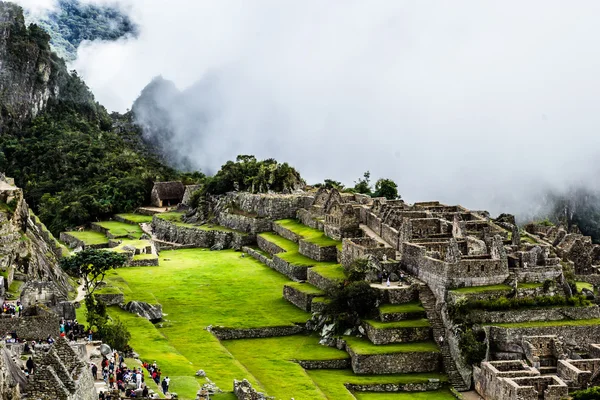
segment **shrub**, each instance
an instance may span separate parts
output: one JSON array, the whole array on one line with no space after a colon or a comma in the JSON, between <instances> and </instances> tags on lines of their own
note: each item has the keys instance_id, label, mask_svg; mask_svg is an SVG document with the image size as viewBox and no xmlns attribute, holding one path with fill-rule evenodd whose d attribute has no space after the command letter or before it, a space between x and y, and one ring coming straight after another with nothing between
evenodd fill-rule
<instances>
[{"instance_id":1,"label":"shrub","mask_svg":"<svg viewBox=\"0 0 600 400\"><path fill-rule=\"evenodd\" d=\"M546 279L543 283L543 292L546 293L550 290L550 289L555 283L554 281L550 279Z\"/></svg>"},{"instance_id":2,"label":"shrub","mask_svg":"<svg viewBox=\"0 0 600 400\"><path fill-rule=\"evenodd\" d=\"M554 296L542 296L530 297L510 298L500 297L502 298L483 300L469 300L465 302L456 303L453 309L451 315L464 314L471 310L501 311L512 310L522 308L545 307L563 306L584 307L591 304L584 296L578 295L567 298L564 296L556 295Z\"/></svg>"},{"instance_id":3,"label":"shrub","mask_svg":"<svg viewBox=\"0 0 600 400\"><path fill-rule=\"evenodd\" d=\"M368 260L363 258L359 259L356 259L350 266L348 270L348 279L351 281L362 281L365 279L368 268Z\"/></svg>"},{"instance_id":4,"label":"shrub","mask_svg":"<svg viewBox=\"0 0 600 400\"><path fill-rule=\"evenodd\" d=\"M128 343L131 337L131 335L126 326L117 318L108 323L105 324L99 328L98 332L104 343L108 344L111 348L120 351L125 351L129 349Z\"/></svg>"},{"instance_id":5,"label":"shrub","mask_svg":"<svg viewBox=\"0 0 600 400\"><path fill-rule=\"evenodd\" d=\"M469 328L461 336L459 342L459 346L462 353L465 358L466 362L471 365L480 363L484 359L486 354L486 350L485 337L481 335L476 334L473 329Z\"/></svg>"},{"instance_id":6,"label":"shrub","mask_svg":"<svg viewBox=\"0 0 600 400\"><path fill-rule=\"evenodd\" d=\"M600 386L596 386L583 390L576 391L572 393L572 399L575 400L595 400L600 399Z\"/></svg>"}]
</instances>

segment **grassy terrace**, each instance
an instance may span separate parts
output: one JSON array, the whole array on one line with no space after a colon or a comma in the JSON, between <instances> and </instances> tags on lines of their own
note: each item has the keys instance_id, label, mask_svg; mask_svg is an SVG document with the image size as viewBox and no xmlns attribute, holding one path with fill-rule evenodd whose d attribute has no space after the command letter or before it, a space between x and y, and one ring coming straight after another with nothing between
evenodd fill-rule
<instances>
[{"instance_id":1,"label":"grassy terrace","mask_svg":"<svg viewBox=\"0 0 600 400\"><path fill-rule=\"evenodd\" d=\"M140 240L122 239L118 239L122 241L122 243L118 246L114 248L113 249L118 251L123 249L126 246L131 246L137 249L143 249L148 247L151 246L151 242L148 240Z\"/></svg>"},{"instance_id":2,"label":"grassy terrace","mask_svg":"<svg viewBox=\"0 0 600 400\"><path fill-rule=\"evenodd\" d=\"M449 390L445 389L444 390L423 392L400 392L386 393L364 392L356 392L354 395L356 400L455 400L456 398Z\"/></svg>"},{"instance_id":3,"label":"grassy terrace","mask_svg":"<svg viewBox=\"0 0 600 400\"><path fill-rule=\"evenodd\" d=\"M297 234L309 242L317 245L321 247L337 246L341 245L341 242L332 239L328 237L321 231L307 226L302 224L296 220L292 219L285 219L281 220L275 221L275 223Z\"/></svg>"},{"instance_id":4,"label":"grassy terrace","mask_svg":"<svg viewBox=\"0 0 600 400\"><path fill-rule=\"evenodd\" d=\"M97 225L108 230L110 233L116 237L122 237L130 235L138 239L142 236L143 232L139 225L133 225L117 221L104 221L95 223Z\"/></svg>"},{"instance_id":5,"label":"grassy terrace","mask_svg":"<svg viewBox=\"0 0 600 400\"><path fill-rule=\"evenodd\" d=\"M370 375L356 375L350 370L324 370L312 370L306 371L309 376L319 387L329 399L342 400L353 400L354 398L343 385L344 383L361 384L382 384L386 383L393 384L420 383L426 382L430 379L439 379L446 382L447 378L444 374L434 373L406 374ZM396 393L383 393L384 397L379 397L379 399L395 399ZM420 395L420 393L402 393L409 396ZM404 398L411 399L416 397L404 397ZM432 394L435 392L427 392L427 394ZM435 396L430 398L435 399Z\"/></svg>"},{"instance_id":6,"label":"grassy terrace","mask_svg":"<svg viewBox=\"0 0 600 400\"><path fill-rule=\"evenodd\" d=\"M421 328L431 326L427 318L421 318L423 319L405 320L394 322L382 322L374 320L366 320L365 322L377 329L385 329L408 328Z\"/></svg>"},{"instance_id":7,"label":"grassy terrace","mask_svg":"<svg viewBox=\"0 0 600 400\"><path fill-rule=\"evenodd\" d=\"M519 323L509 323L491 324L487 324L489 325L507 328L532 328L543 327L566 326L583 326L600 325L600 319L589 319L585 320L569 320L547 321L534 321Z\"/></svg>"},{"instance_id":8,"label":"grassy terrace","mask_svg":"<svg viewBox=\"0 0 600 400\"><path fill-rule=\"evenodd\" d=\"M152 222L152 216L140 215L142 214L125 213L127 214L119 214L116 216L123 218L123 219L131 222L132 223L138 224L143 223L148 223Z\"/></svg>"},{"instance_id":9,"label":"grassy terrace","mask_svg":"<svg viewBox=\"0 0 600 400\"><path fill-rule=\"evenodd\" d=\"M108 244L108 238L103 234L99 232L93 231L73 231L71 232L66 232L70 235L85 243L87 245L95 245Z\"/></svg>"},{"instance_id":10,"label":"grassy terrace","mask_svg":"<svg viewBox=\"0 0 600 400\"><path fill-rule=\"evenodd\" d=\"M361 355L402 353L411 352L439 352L439 349L436 343L432 341L403 343L382 345L375 345L368 340L363 338L349 337L344 337L347 343L354 352Z\"/></svg>"},{"instance_id":11,"label":"grassy terrace","mask_svg":"<svg viewBox=\"0 0 600 400\"><path fill-rule=\"evenodd\" d=\"M177 212L166 212L164 213L156 214L155 216L160 219L168 221L178 226L186 227L196 229L207 231L236 232L245 235L247 234L245 232L239 231L221 226L212 224L196 225L183 222L183 218L184 214Z\"/></svg>"},{"instance_id":12,"label":"grassy terrace","mask_svg":"<svg viewBox=\"0 0 600 400\"><path fill-rule=\"evenodd\" d=\"M151 254L138 254L133 257L133 260L146 260L157 259L158 257L157 255Z\"/></svg>"},{"instance_id":13,"label":"grassy terrace","mask_svg":"<svg viewBox=\"0 0 600 400\"><path fill-rule=\"evenodd\" d=\"M100 288L95 291L95 294L122 294L122 290L117 287L116 287L108 285Z\"/></svg>"},{"instance_id":14,"label":"grassy terrace","mask_svg":"<svg viewBox=\"0 0 600 400\"><path fill-rule=\"evenodd\" d=\"M210 333L204 329L207 325L243 328L286 326L304 322L311 316L287 302L281 295L283 285L291 282L287 278L250 257L241 258L240 253L231 250L219 251L210 251L206 249L184 249L160 252L160 267L137 267L112 270L107 276L107 283L123 291L126 301L135 300L162 304L165 317L163 322L155 326L146 320L116 308L109 309L110 316L117 316L125 322L132 333L131 345L140 355L143 360L151 361L156 360L165 374L173 378L172 387L183 399L194 399L199 381L194 376L196 369L204 369L210 379L225 390L231 390L232 380L246 378L261 391L265 389L253 375ZM282 363L281 358L272 362Z\"/></svg>"},{"instance_id":15,"label":"grassy terrace","mask_svg":"<svg viewBox=\"0 0 600 400\"><path fill-rule=\"evenodd\" d=\"M285 285L293 288L296 289L301 292L304 293L312 295L319 295L321 296L326 294L321 290L307 283L294 282L290 282Z\"/></svg>"},{"instance_id":16,"label":"grassy terrace","mask_svg":"<svg viewBox=\"0 0 600 400\"><path fill-rule=\"evenodd\" d=\"M287 252L297 252L299 248L298 244L294 243L294 242L284 238L272 232L265 232L258 235L268 241L278 246Z\"/></svg>"},{"instance_id":17,"label":"grassy terrace","mask_svg":"<svg viewBox=\"0 0 600 400\"><path fill-rule=\"evenodd\" d=\"M293 336L258 339L246 339L221 342L225 347L261 384L269 395L281 399L288 399L293 397L297 399L327 399L323 392L300 365L293 360L322 360L345 359L349 357L346 352L333 348L323 346L318 344L318 336L295 335ZM340 388L346 390L342 384Z\"/></svg>"},{"instance_id":18,"label":"grassy terrace","mask_svg":"<svg viewBox=\"0 0 600 400\"><path fill-rule=\"evenodd\" d=\"M452 289L451 291L456 293L465 294L481 293L485 292L494 291L511 291L512 287L502 284L497 285L479 286Z\"/></svg>"},{"instance_id":19,"label":"grassy terrace","mask_svg":"<svg viewBox=\"0 0 600 400\"><path fill-rule=\"evenodd\" d=\"M313 271L320 275L330 280L343 281L347 278L346 277L344 270L342 266L338 264L332 265L318 265L312 268L312 272Z\"/></svg>"},{"instance_id":20,"label":"grassy terrace","mask_svg":"<svg viewBox=\"0 0 600 400\"><path fill-rule=\"evenodd\" d=\"M380 313L384 314L403 313L420 313L425 311L424 307L417 301L401 304L385 304L380 306L379 309Z\"/></svg>"}]
</instances>

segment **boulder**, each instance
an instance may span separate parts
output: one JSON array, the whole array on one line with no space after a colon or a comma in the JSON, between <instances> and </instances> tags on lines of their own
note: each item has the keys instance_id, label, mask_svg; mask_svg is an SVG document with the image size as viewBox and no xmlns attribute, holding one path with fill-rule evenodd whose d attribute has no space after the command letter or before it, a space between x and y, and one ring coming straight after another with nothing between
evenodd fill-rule
<instances>
[{"instance_id":1,"label":"boulder","mask_svg":"<svg viewBox=\"0 0 600 400\"><path fill-rule=\"evenodd\" d=\"M389 276L390 281L393 282L398 282L400 280L398 275L395 273L391 273Z\"/></svg>"},{"instance_id":2,"label":"boulder","mask_svg":"<svg viewBox=\"0 0 600 400\"><path fill-rule=\"evenodd\" d=\"M109 355L112 351L110 347L106 343L105 345L104 343L100 345L100 349L99 349L101 354L105 356Z\"/></svg>"},{"instance_id":3,"label":"boulder","mask_svg":"<svg viewBox=\"0 0 600 400\"><path fill-rule=\"evenodd\" d=\"M133 301L129 301L123 308L127 311L138 315L151 321L155 321L159 320L163 317L162 308L160 304L153 305L143 302Z\"/></svg>"},{"instance_id":4,"label":"boulder","mask_svg":"<svg viewBox=\"0 0 600 400\"><path fill-rule=\"evenodd\" d=\"M595 297L594 293L590 290L586 288L583 288L581 291L584 296L589 300L594 300L595 298Z\"/></svg>"},{"instance_id":5,"label":"boulder","mask_svg":"<svg viewBox=\"0 0 600 400\"><path fill-rule=\"evenodd\" d=\"M207 376L206 375L205 371L201 369L196 372L196 376L203 377Z\"/></svg>"}]
</instances>

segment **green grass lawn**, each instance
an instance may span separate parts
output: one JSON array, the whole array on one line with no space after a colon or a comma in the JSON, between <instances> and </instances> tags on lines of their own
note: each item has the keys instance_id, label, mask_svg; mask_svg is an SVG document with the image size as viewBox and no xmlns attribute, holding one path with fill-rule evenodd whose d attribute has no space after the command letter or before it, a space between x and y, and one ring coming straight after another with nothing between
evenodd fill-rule
<instances>
[{"instance_id":1,"label":"green grass lawn","mask_svg":"<svg viewBox=\"0 0 600 400\"><path fill-rule=\"evenodd\" d=\"M295 335L284 337L224 341L223 345L253 374L265 389L268 395L281 399L288 399L292 397L296 399L328 399L301 366L292 360L322 360L345 359L349 357L347 353L338 349L324 346L318 344L318 336Z\"/></svg>"},{"instance_id":2,"label":"green grass lawn","mask_svg":"<svg viewBox=\"0 0 600 400\"><path fill-rule=\"evenodd\" d=\"M307 373L326 395L328 399L343 400L353 400L351 393L344 387L344 383L361 384L383 384L387 383L392 384L421 383L426 382L430 379L439 379L442 381L447 381L447 377L443 374L437 373L401 374L375 375L356 375L349 368L348 370L309 370ZM390 396L395 396L395 393L385 393ZM380 397L382 400L386 397Z\"/></svg>"},{"instance_id":3,"label":"green grass lawn","mask_svg":"<svg viewBox=\"0 0 600 400\"><path fill-rule=\"evenodd\" d=\"M423 392L403 392L385 393L363 392L355 392L354 395L357 400L429 400L455 400L456 398L449 390L443 389L443 390Z\"/></svg>"},{"instance_id":4,"label":"green grass lawn","mask_svg":"<svg viewBox=\"0 0 600 400\"><path fill-rule=\"evenodd\" d=\"M145 223L151 223L153 218L152 216L148 216L139 214L130 213L126 213L124 214L117 214L117 216L136 224Z\"/></svg>"},{"instance_id":5,"label":"green grass lawn","mask_svg":"<svg viewBox=\"0 0 600 400\"><path fill-rule=\"evenodd\" d=\"M159 258L155 255L153 254L138 254L133 257L133 260L148 260L155 259Z\"/></svg>"},{"instance_id":6,"label":"green grass lawn","mask_svg":"<svg viewBox=\"0 0 600 400\"><path fill-rule=\"evenodd\" d=\"M121 250L126 246L130 246L140 250L151 246L151 242L148 240L142 240L122 239L118 239L123 242L113 249L120 250Z\"/></svg>"},{"instance_id":7,"label":"green grass lawn","mask_svg":"<svg viewBox=\"0 0 600 400\"><path fill-rule=\"evenodd\" d=\"M361 355L376 354L404 353L407 352L439 352L439 349L436 343L432 341L403 343L382 345L375 345L368 340L369 339L352 337L344 337L347 343L354 352Z\"/></svg>"},{"instance_id":8,"label":"green grass lawn","mask_svg":"<svg viewBox=\"0 0 600 400\"><path fill-rule=\"evenodd\" d=\"M117 221L105 221L94 223L97 225L108 230L111 234L117 237L129 236L130 235L138 239L142 236L143 232L139 225L134 225L121 222Z\"/></svg>"},{"instance_id":9,"label":"green grass lawn","mask_svg":"<svg viewBox=\"0 0 600 400\"><path fill-rule=\"evenodd\" d=\"M113 270L107 276L107 282L123 291L126 301L135 300L163 304L164 320L155 327L147 321L128 314L127 325L137 332L132 339L132 346L144 360L155 359L166 366L163 370L170 375L181 375L180 371L171 372L171 358L182 362L182 356L193 371L204 368L208 377L224 390L231 390L233 380L246 378L255 385L258 381L228 352L214 336L205 330L207 325L243 328L274 326L287 326L306 321L310 315L290 304L281 296L283 285L291 282L287 278L250 257L241 258L241 253L232 250L212 251L205 249L186 249L160 252L160 267L138 267ZM188 382L183 391L174 386L173 390L188 398L194 398L195 392ZM111 308L110 313L122 316L124 312ZM154 342L159 341L162 350L154 350ZM151 328L155 329L145 338L144 333ZM194 373L190 377L195 382Z\"/></svg>"},{"instance_id":10,"label":"green grass lawn","mask_svg":"<svg viewBox=\"0 0 600 400\"><path fill-rule=\"evenodd\" d=\"M289 282L291 283L286 283L286 286L288 286L298 290L299 291L303 293L314 295L318 295L322 296L326 294L323 291L316 287L310 284L306 283L294 282Z\"/></svg>"},{"instance_id":11,"label":"green grass lawn","mask_svg":"<svg viewBox=\"0 0 600 400\"><path fill-rule=\"evenodd\" d=\"M379 309L380 313L384 314L401 313L420 313L425 311L421 303L417 301L407 303L399 304L385 304L380 306Z\"/></svg>"},{"instance_id":12,"label":"green grass lawn","mask_svg":"<svg viewBox=\"0 0 600 400\"><path fill-rule=\"evenodd\" d=\"M341 242L332 239L328 237L321 231L317 229L311 228L307 226L302 224L298 221L293 219L286 219L275 221L275 223L295 233L300 236L307 241L322 247L337 246L341 244Z\"/></svg>"},{"instance_id":13,"label":"green grass lawn","mask_svg":"<svg viewBox=\"0 0 600 400\"><path fill-rule=\"evenodd\" d=\"M87 231L78 231L66 232L70 235L82 241L87 245L93 245L108 244L108 238L103 234L99 232L89 230Z\"/></svg>"},{"instance_id":14,"label":"green grass lawn","mask_svg":"<svg viewBox=\"0 0 600 400\"><path fill-rule=\"evenodd\" d=\"M346 275L342 266L338 264L331 265L318 265L312 268L312 271L316 272L317 274L322 276L328 279L337 281L342 282L346 279Z\"/></svg>"},{"instance_id":15,"label":"green grass lawn","mask_svg":"<svg viewBox=\"0 0 600 400\"><path fill-rule=\"evenodd\" d=\"M566 326L581 326L600 325L600 319L590 319L586 320L569 320L547 321L534 321L519 323L511 323L489 324L488 325L503 327L508 328L528 328L543 327Z\"/></svg>"},{"instance_id":16,"label":"green grass lawn","mask_svg":"<svg viewBox=\"0 0 600 400\"><path fill-rule=\"evenodd\" d=\"M512 287L502 284L497 285L478 286L453 289L450 291L462 294L479 293L487 292L492 291L511 291Z\"/></svg>"},{"instance_id":17,"label":"green grass lawn","mask_svg":"<svg viewBox=\"0 0 600 400\"><path fill-rule=\"evenodd\" d=\"M94 293L97 294L122 294L122 290L117 287L107 285L100 288L96 289Z\"/></svg>"},{"instance_id":18,"label":"green grass lawn","mask_svg":"<svg viewBox=\"0 0 600 400\"><path fill-rule=\"evenodd\" d=\"M413 319L405 320L394 322L383 322L372 320L366 320L365 322L377 329L384 329L407 328L415 328L430 327L429 319L423 318L421 319Z\"/></svg>"},{"instance_id":19,"label":"green grass lawn","mask_svg":"<svg viewBox=\"0 0 600 400\"><path fill-rule=\"evenodd\" d=\"M265 232L258 235L268 241L278 246L287 252L297 252L299 249L299 245L290 240L284 238L272 232Z\"/></svg>"}]
</instances>

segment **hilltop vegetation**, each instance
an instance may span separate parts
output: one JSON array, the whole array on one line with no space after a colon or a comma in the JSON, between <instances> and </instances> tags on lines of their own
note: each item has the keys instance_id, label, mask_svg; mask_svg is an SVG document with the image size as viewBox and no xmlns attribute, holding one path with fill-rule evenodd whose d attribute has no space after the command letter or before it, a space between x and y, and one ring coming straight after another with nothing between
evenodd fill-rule
<instances>
[{"instance_id":1,"label":"hilltop vegetation","mask_svg":"<svg viewBox=\"0 0 600 400\"><path fill-rule=\"evenodd\" d=\"M34 22L51 35L50 45L56 53L67 61L73 61L76 57L78 48L83 40L116 40L127 35L137 35L137 28L130 18L117 8L106 5L83 4L78 0L59 0L55 9L40 18L32 15L25 15L28 21Z\"/></svg>"}]
</instances>

